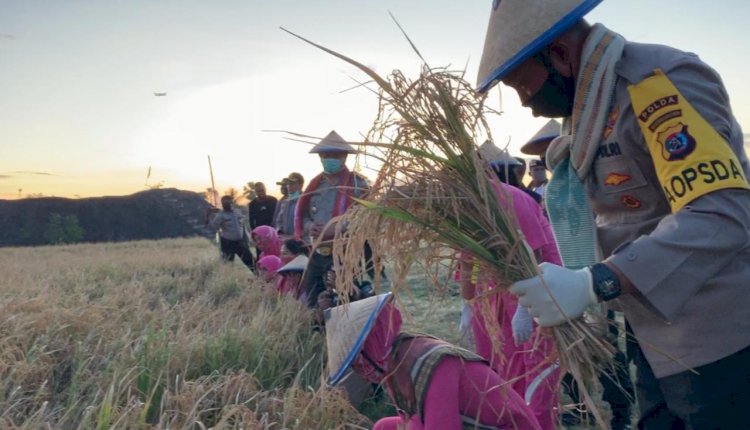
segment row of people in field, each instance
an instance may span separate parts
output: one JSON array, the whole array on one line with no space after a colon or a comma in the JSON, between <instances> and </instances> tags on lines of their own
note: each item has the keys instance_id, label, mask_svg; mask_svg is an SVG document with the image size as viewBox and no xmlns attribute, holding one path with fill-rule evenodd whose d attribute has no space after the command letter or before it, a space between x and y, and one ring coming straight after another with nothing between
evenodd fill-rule
<instances>
[{"instance_id":1,"label":"row of people in field","mask_svg":"<svg viewBox=\"0 0 750 430\"><path fill-rule=\"evenodd\" d=\"M366 179L346 166L347 155L357 153L354 148L333 130L309 152L319 156L323 171L311 180L303 192L304 179L300 173L292 173L278 183L282 188L283 197L279 200L267 194L263 183L255 183L256 197L248 204L248 222L250 233L245 233L242 215L233 207L231 196L222 197L222 210L210 209L205 222L210 228L219 230L222 258L231 262L236 255L253 271L261 262L263 257L270 254L279 255L282 240L293 239L301 241L310 249L304 272L299 285L293 288L295 296L302 300L310 307L316 307L318 296L325 291L325 274L333 264L332 245L334 225L328 225L332 218L342 215L353 203L353 199L364 197L370 188ZM375 277L370 255L365 264L371 278ZM248 238L255 242L256 256L249 251ZM370 254L370 248L366 247L366 254ZM290 268L279 267L284 271ZM287 285L286 290L293 290Z\"/></svg>"},{"instance_id":2,"label":"row of people in field","mask_svg":"<svg viewBox=\"0 0 750 430\"><path fill-rule=\"evenodd\" d=\"M323 310L338 306L331 243L333 228L325 228L330 219L345 212L352 203L352 196L364 196L367 190L366 180L345 168L346 157L355 150L333 131L313 149L320 157L324 170L301 194L301 175L293 174L280 185L293 184L291 191L277 204L274 217L251 217L251 236L257 248L257 273L270 287L283 294L288 294L312 307ZM474 301L475 295L488 293L494 286L491 280L474 279L471 275L474 269L470 255L466 255L458 271L462 294L467 303L476 354L485 361L471 366L488 369L475 374L486 376L488 371L512 388L502 396L509 396L507 406L533 417L526 419L543 429L554 429L558 420L558 398L560 375L551 339L540 333L531 316L510 293L495 295L491 301ZM553 236L540 204L541 196L533 189L524 186L518 177L522 164L487 141L480 149L481 156L490 162L506 195L497 197L511 201L526 238L539 260L556 264L562 263ZM256 184L257 197L251 202L250 213L272 212L276 201L271 201L261 184ZM547 144L559 134L559 124L551 120L524 148ZM629 400L612 403L614 413L613 428L622 428L629 419ZM359 281L349 301L364 299L373 295L370 283ZM363 387L362 381L356 382L349 374L346 387L352 396ZM231 199L227 198L223 213L236 214L227 218L236 219L240 216L231 207ZM284 218L287 210L294 211L285 230L277 221ZM500 336L502 349L495 348L491 333ZM245 240L244 250L238 254L242 257L250 254ZM277 227L257 223L264 221L277 223ZM328 159L340 160L333 169ZM538 182L543 188L547 176ZM495 315L494 319L488 321L486 315ZM217 226L218 214L211 226ZM366 375L377 375L369 369ZM527 396L529 402L518 401ZM360 363L359 370L367 366ZM260 199L261 204L252 204ZM307 241L295 238L306 237Z\"/></svg>"},{"instance_id":3,"label":"row of people in field","mask_svg":"<svg viewBox=\"0 0 750 430\"><path fill-rule=\"evenodd\" d=\"M281 293L287 293L313 307L324 310L336 307L338 300L335 290L335 271L333 267L332 244L334 230L328 224L333 217L343 214L353 203L352 197L364 197L368 189L367 180L346 168L347 155L355 153L355 149L335 132L331 132L310 151L319 155L324 171L301 192L302 176L294 173L279 184L287 187L287 194L278 202L266 195L264 187L256 185L257 196L249 205L251 235L258 251L257 273L267 284ZM548 354L552 349L548 340L531 336L532 327L531 318L527 319L528 338L504 343L509 346L518 344L517 352L509 350L501 352L509 359L501 359L493 349L482 318L476 317L473 321L477 351L487 361L473 366L487 369L476 374L487 375L487 371L506 380L517 380L528 377L531 382L534 377L528 370L532 369L538 374L545 370L540 366L555 364ZM543 422L543 428L554 428L557 392L556 383L558 370L545 379L531 406L518 402L517 407L531 414L530 422ZM525 223L531 230L525 233L530 237L539 237L549 241L548 224L542 224L542 210L534 191L508 186L521 218L532 217L533 222ZM486 144L481 154L496 166L500 180L521 187L515 172L507 176L504 162L514 169L521 164L514 159L506 157L501 160L498 152L485 152ZM354 302L372 295L370 283L359 281L348 300ZM461 279L465 299L472 300L475 290L484 290L492 287L491 283L471 284L468 279ZM492 302L492 306L503 329L510 332L510 322L504 315L503 306L498 302ZM539 246L545 249L550 261L555 261L556 249L553 240ZM521 397L529 384L516 382L514 394ZM234 212L228 200L223 212ZM509 296L504 298L506 309L513 299ZM505 365L509 360L513 362L513 370ZM362 388L353 383L349 391ZM280 237L288 237L282 246ZM540 339L544 340L541 346L536 346ZM258 223L273 223L275 227ZM243 251L241 256L249 254L249 250ZM217 227L216 217L211 225Z\"/></svg>"},{"instance_id":4,"label":"row of people in field","mask_svg":"<svg viewBox=\"0 0 750 430\"><path fill-rule=\"evenodd\" d=\"M357 375L367 381L384 383L402 415L377 421L376 429L549 428L553 425L560 376L540 327L553 327L579 317L593 304L613 303L623 310L625 322L633 334L628 353L637 370L638 429L749 428L750 419L750 320L745 315L750 296L745 288L750 272L750 169L739 124L734 117L727 92L718 74L694 55L665 46L633 43L600 24L591 25L582 19L600 0L493 1L477 91L486 93L500 81L517 91L522 103L539 116L564 119L560 136L541 149L553 174L543 194L553 236L524 191L507 187L497 198L506 199L509 192L520 221L537 222L525 236L539 235L537 246L530 244L541 260L540 275L511 285L509 292L477 306L476 296L493 289L492 280L473 278L473 259L467 254L461 272L462 294L470 301L471 323L478 344L474 353L423 335L400 334L400 316L387 293L326 310L330 384L345 384ZM336 134L338 149L318 151L326 171L309 193L303 193L294 212L294 236L320 238L305 271L320 278L332 261L327 240L334 234L325 222L349 207L359 176L344 169L347 151ZM533 380L514 379L513 360L521 351L520 365ZM619 428L630 427L629 418L614 410ZM485 346L495 341L501 337L502 351ZM560 243L556 257L549 241ZM306 279L302 280L307 292L314 291Z\"/></svg>"}]
</instances>

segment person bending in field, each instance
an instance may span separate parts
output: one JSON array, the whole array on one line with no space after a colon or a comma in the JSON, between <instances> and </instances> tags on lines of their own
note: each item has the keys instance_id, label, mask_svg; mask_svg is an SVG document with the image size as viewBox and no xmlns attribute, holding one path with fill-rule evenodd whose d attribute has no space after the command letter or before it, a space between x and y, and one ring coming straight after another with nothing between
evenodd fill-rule
<instances>
[{"instance_id":1,"label":"person bending in field","mask_svg":"<svg viewBox=\"0 0 750 430\"><path fill-rule=\"evenodd\" d=\"M401 314L392 301L392 293L387 293L329 309L325 312L328 353L329 384L337 387L355 374L372 383L384 384L399 411L399 416L383 418L375 423L374 430L419 429L437 429L456 430L464 428L539 430L539 425L533 413L521 398L499 374L482 358L474 353L430 336L401 333Z\"/></svg>"},{"instance_id":2,"label":"person bending in field","mask_svg":"<svg viewBox=\"0 0 750 430\"><path fill-rule=\"evenodd\" d=\"M278 290L284 278L278 273L282 265L281 259L278 257L273 255L269 255L259 259L257 263L257 268L258 276L269 286L273 287L274 290Z\"/></svg>"},{"instance_id":3,"label":"person bending in field","mask_svg":"<svg viewBox=\"0 0 750 430\"><path fill-rule=\"evenodd\" d=\"M309 260L309 249L303 241L291 238L285 241L281 249L281 259L283 266L279 269L279 273L283 278L278 289L280 293L289 294L303 303L307 303L307 297L301 289L301 283L302 277Z\"/></svg>"}]
</instances>

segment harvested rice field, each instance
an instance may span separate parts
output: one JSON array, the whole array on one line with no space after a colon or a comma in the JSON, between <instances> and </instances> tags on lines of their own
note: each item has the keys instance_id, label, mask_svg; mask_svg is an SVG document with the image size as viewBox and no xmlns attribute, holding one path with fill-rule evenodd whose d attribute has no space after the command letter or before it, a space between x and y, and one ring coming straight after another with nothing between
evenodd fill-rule
<instances>
[{"instance_id":1,"label":"harvested rice field","mask_svg":"<svg viewBox=\"0 0 750 430\"><path fill-rule=\"evenodd\" d=\"M320 333L311 330L309 311L291 299L267 292L242 264L220 264L216 247L204 239L176 239L172 240L0 249L0 373L0 428L15 429L92 429L352 429L371 428L374 419L393 412L386 395L366 402L358 412L340 393L320 388L325 360L325 342ZM416 270L408 276L409 292L399 296L408 327L459 342L458 320L462 301L448 281L444 294L427 296L425 275Z\"/></svg>"}]
</instances>

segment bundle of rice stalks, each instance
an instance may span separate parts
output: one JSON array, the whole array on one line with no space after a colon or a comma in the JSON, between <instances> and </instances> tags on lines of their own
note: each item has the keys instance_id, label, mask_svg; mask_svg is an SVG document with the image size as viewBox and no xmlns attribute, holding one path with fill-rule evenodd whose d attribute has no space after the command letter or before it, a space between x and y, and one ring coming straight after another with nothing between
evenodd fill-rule
<instances>
[{"instance_id":1,"label":"bundle of rice stalks","mask_svg":"<svg viewBox=\"0 0 750 430\"><path fill-rule=\"evenodd\" d=\"M382 165L368 197L341 217L333 251L342 264L338 288L345 292L350 286L346 280L361 276L364 243L368 242L375 252L376 273L380 273L384 256L388 257L396 272L393 282L394 293L405 287L404 278L417 257L430 270L438 271L458 258L459 251L469 252L481 268L481 275L498 286L477 299L486 301L487 295L506 290L513 282L539 275L536 258L526 243L513 210L511 195L494 180L496 176L488 162L479 156L477 144L491 137L484 115L489 111L484 105L484 97L477 94L461 74L424 65L418 78L412 81L397 69L386 80L361 63L295 35L301 39L353 65L369 76L379 87L379 109L377 118L365 141L361 143L366 156L381 161ZM561 366L572 374L583 388L611 361L611 346L580 318L552 329ZM488 306L482 306L488 325L497 324L497 315L492 315ZM599 415L587 392L584 397L589 407Z\"/></svg>"}]
</instances>

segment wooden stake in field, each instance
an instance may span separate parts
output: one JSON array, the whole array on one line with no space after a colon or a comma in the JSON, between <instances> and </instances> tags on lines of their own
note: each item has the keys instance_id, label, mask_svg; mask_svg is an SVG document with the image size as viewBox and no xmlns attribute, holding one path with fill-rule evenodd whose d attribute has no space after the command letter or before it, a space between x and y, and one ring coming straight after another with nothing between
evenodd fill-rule
<instances>
[{"instance_id":1,"label":"wooden stake in field","mask_svg":"<svg viewBox=\"0 0 750 430\"><path fill-rule=\"evenodd\" d=\"M215 187L214 177L210 155L208 155L208 163L211 182L211 191L213 203L214 207L219 207L217 199L217 191Z\"/></svg>"}]
</instances>

